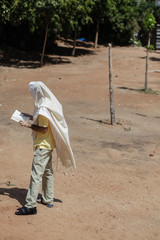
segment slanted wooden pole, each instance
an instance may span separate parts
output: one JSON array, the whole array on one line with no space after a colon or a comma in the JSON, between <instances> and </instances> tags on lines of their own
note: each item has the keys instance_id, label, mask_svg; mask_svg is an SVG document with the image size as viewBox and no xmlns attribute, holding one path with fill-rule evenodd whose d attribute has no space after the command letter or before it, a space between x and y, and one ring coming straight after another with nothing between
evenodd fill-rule
<instances>
[{"instance_id":1,"label":"slanted wooden pole","mask_svg":"<svg viewBox=\"0 0 160 240\"><path fill-rule=\"evenodd\" d=\"M43 63L43 61L45 50L47 40L48 30L48 24L49 26L48 22L46 25L46 29L44 42L42 54L40 63L40 67L42 67Z\"/></svg>"},{"instance_id":2,"label":"slanted wooden pole","mask_svg":"<svg viewBox=\"0 0 160 240\"><path fill-rule=\"evenodd\" d=\"M111 125L114 125L115 123L115 114L114 99L114 94L113 87L112 72L112 46L113 45L109 44L109 85L110 101L110 113L111 121Z\"/></svg>"}]
</instances>

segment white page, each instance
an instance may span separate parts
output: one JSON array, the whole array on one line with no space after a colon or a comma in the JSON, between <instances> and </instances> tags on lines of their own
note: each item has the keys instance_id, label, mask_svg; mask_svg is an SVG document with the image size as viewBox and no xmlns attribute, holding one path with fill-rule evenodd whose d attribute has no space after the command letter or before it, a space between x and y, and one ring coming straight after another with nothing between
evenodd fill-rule
<instances>
[{"instance_id":1,"label":"white page","mask_svg":"<svg viewBox=\"0 0 160 240\"><path fill-rule=\"evenodd\" d=\"M20 111L16 110L15 111L12 116L11 119L17 122L22 121L20 120L24 121L28 121L30 118L31 117L27 117L23 115Z\"/></svg>"}]
</instances>

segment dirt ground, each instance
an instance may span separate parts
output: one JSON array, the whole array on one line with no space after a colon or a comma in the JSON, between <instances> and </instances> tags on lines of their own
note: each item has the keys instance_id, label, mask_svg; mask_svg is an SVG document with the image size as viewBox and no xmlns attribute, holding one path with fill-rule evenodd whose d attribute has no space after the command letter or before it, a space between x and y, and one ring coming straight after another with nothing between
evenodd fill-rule
<instances>
[{"instance_id":1,"label":"dirt ground","mask_svg":"<svg viewBox=\"0 0 160 240\"><path fill-rule=\"evenodd\" d=\"M146 94L136 90L144 88L145 64L146 52L144 48L124 47L113 47L113 72L116 125L112 127L109 123L110 119L108 81L108 47L101 47L95 50L88 45L88 48L78 47L78 56L73 58L66 54L49 55L43 68L38 68L38 63L36 59L17 58L13 56L2 60L2 51L1 55L0 78L0 217L0 240L94 240L160 240L160 235L160 132L160 94ZM29 81L42 81L52 90L63 106L65 117L69 127L70 139L77 165L77 170L67 169L60 166L58 171L55 170L56 153L53 154L55 197L54 208L50 209L42 205L37 205L38 215L18 216L14 214L17 208L25 203L25 198L29 184L31 166L33 154L31 130L20 127L18 123L10 120L12 113L17 109L24 112L33 113L33 101L28 89ZM160 89L160 52L151 52L149 64L149 88L158 93ZM58 44L61 49L70 49L68 45Z\"/></svg>"}]
</instances>

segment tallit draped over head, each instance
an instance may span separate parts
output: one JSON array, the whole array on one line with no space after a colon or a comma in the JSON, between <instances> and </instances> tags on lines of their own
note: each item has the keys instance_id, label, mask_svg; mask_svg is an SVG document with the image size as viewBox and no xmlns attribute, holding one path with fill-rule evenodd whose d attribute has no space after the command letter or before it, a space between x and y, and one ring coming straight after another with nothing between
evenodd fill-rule
<instances>
[{"instance_id":1,"label":"tallit draped over head","mask_svg":"<svg viewBox=\"0 0 160 240\"><path fill-rule=\"evenodd\" d=\"M41 115L47 118L50 122L52 133L56 143L57 159L59 158L61 161L63 166L68 167L73 166L76 168L75 160L74 157L70 144L68 129L68 127L64 117L63 112L62 106L55 96L54 95L48 88L44 83L38 81L36 82L30 82L29 85L29 89L34 99L34 103L35 103L33 120L35 124L36 123L38 116Z\"/></svg>"}]
</instances>

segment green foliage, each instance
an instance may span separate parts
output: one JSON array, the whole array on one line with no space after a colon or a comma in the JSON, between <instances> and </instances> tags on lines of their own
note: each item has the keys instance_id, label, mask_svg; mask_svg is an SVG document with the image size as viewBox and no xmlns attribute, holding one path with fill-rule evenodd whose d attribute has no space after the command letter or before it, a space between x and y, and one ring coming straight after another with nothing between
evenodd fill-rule
<instances>
[{"instance_id":1,"label":"green foliage","mask_svg":"<svg viewBox=\"0 0 160 240\"><path fill-rule=\"evenodd\" d=\"M126 45L130 43L130 39L134 37L133 36L138 27L136 19L136 13L135 11L136 5L134 0L115 0L117 1L111 0L107 0L106 3L106 15L104 19L104 25L103 23L102 27L101 31L105 32L105 36L103 33L101 34L105 42L105 39L110 42L113 42L113 44L124 45Z\"/></svg>"},{"instance_id":2,"label":"green foliage","mask_svg":"<svg viewBox=\"0 0 160 240\"><path fill-rule=\"evenodd\" d=\"M145 18L148 14L153 13L153 15L157 18L159 15L159 10L158 10L159 8L155 5L155 1L149 0L142 0L138 2L140 3L136 5L136 10L135 8L136 13L136 17L138 21L139 22L143 22Z\"/></svg>"},{"instance_id":3,"label":"green foliage","mask_svg":"<svg viewBox=\"0 0 160 240\"><path fill-rule=\"evenodd\" d=\"M45 22L50 23L54 21L58 21L59 17L59 10L60 4L60 0L38 0L37 2L36 0L35 7L36 11L38 20L42 20L42 23L44 18Z\"/></svg>"},{"instance_id":4,"label":"green foliage","mask_svg":"<svg viewBox=\"0 0 160 240\"><path fill-rule=\"evenodd\" d=\"M139 36L138 34L139 39L142 43L142 44L144 47L147 43L148 36L149 30L149 26L146 25L150 25L150 21L149 23L147 19L149 19L151 13L151 19L152 17L154 22L158 20L159 18L159 7L155 5L155 1L147 0L149 1L143 0L141 0L139 4L137 5L136 10L136 17L139 27Z\"/></svg>"},{"instance_id":5,"label":"green foliage","mask_svg":"<svg viewBox=\"0 0 160 240\"><path fill-rule=\"evenodd\" d=\"M101 23L104 22L105 18L107 15L108 9L108 5L106 0L95 0L93 5L92 14L93 17L92 17L94 21Z\"/></svg>"},{"instance_id":6,"label":"green foliage","mask_svg":"<svg viewBox=\"0 0 160 240\"><path fill-rule=\"evenodd\" d=\"M2 0L4 1L0 1L0 21L1 23L5 23L5 24L10 21L10 11L11 5L10 1L6 1Z\"/></svg>"},{"instance_id":7,"label":"green foliage","mask_svg":"<svg viewBox=\"0 0 160 240\"><path fill-rule=\"evenodd\" d=\"M155 50L155 49L154 45L150 44L149 47L150 52L151 51ZM145 49L148 49L148 46L147 45L143 47L147 48Z\"/></svg>"},{"instance_id":8,"label":"green foliage","mask_svg":"<svg viewBox=\"0 0 160 240\"><path fill-rule=\"evenodd\" d=\"M148 32L150 32L154 29L156 24L156 20L153 14L152 13L148 13L150 14L147 14L143 22L144 29Z\"/></svg>"},{"instance_id":9,"label":"green foliage","mask_svg":"<svg viewBox=\"0 0 160 240\"><path fill-rule=\"evenodd\" d=\"M81 31L82 25L88 24L88 23L92 21L92 19L90 15L92 9L93 3L93 1L91 0L62 0L61 5L62 3L61 10L62 14L61 15L62 24L65 25L69 25L68 30L69 31L74 31L76 30Z\"/></svg>"},{"instance_id":10,"label":"green foliage","mask_svg":"<svg viewBox=\"0 0 160 240\"><path fill-rule=\"evenodd\" d=\"M155 2L151 0L106 0L28 0L0 0L0 16L1 36L3 36L0 40L5 42L9 37L11 26L15 32L14 37L19 36L16 32L17 30L22 36L17 40L29 41L37 35L40 42L42 33L44 39L44 31L47 23L49 26L49 30L48 34L50 38L52 36L57 32L63 34L63 36L72 36L74 31L83 32L86 38L89 34L91 41L94 41L95 31L95 26L98 22L99 26L99 39L101 43L106 43L111 42L118 45L125 45L137 43L139 44L139 40L142 40L140 36L145 40L149 30L153 29L159 17L159 8L155 6ZM134 39L135 32L139 32L138 38ZM145 41L142 45L146 45Z\"/></svg>"},{"instance_id":11,"label":"green foliage","mask_svg":"<svg viewBox=\"0 0 160 240\"><path fill-rule=\"evenodd\" d=\"M137 26L136 24L135 13L135 8L134 1L132 0L118 0L116 1L112 0L108 0L108 19L111 24L112 24L113 30L117 31L115 32L121 32L119 33L126 31L134 31Z\"/></svg>"},{"instance_id":12,"label":"green foliage","mask_svg":"<svg viewBox=\"0 0 160 240\"><path fill-rule=\"evenodd\" d=\"M0 11L1 15L0 24L4 23L2 30L6 31L9 36L12 32L8 31L8 28L16 32L15 33L14 36L16 35L20 45L24 46L28 42L33 38L32 43L37 38L40 44L42 38L40 35L44 34L45 29L47 24L49 23L49 35L53 38L55 34L54 32L57 27L58 29L60 8L61 0L29 0L31 1L25 0L16 0L6 1L2 0L0 3ZM1 41L7 41L2 38ZM22 36L19 37L20 33ZM6 39L5 37L4 35L4 39ZM21 40L23 43L21 44ZM13 39L14 42L14 37ZM17 44L18 46L18 41Z\"/></svg>"},{"instance_id":13,"label":"green foliage","mask_svg":"<svg viewBox=\"0 0 160 240\"><path fill-rule=\"evenodd\" d=\"M11 13L11 17L10 21L12 21L12 24L17 25L17 26L23 24L24 22L28 22L29 26L29 27L32 32L40 28L47 23L49 23L56 22L58 18L58 14L59 14L58 8L60 4L60 0L39 0L37 1L33 0L27 1L29 0L13 0L12 3L10 11Z\"/></svg>"},{"instance_id":14,"label":"green foliage","mask_svg":"<svg viewBox=\"0 0 160 240\"><path fill-rule=\"evenodd\" d=\"M28 0L12 0L12 4L10 10L10 20L11 24L15 26L19 26L25 23L29 23L29 25L34 25L36 17L36 13L34 4L34 0L26 1Z\"/></svg>"},{"instance_id":15,"label":"green foliage","mask_svg":"<svg viewBox=\"0 0 160 240\"><path fill-rule=\"evenodd\" d=\"M5 184L8 186L15 186L17 185L13 184L9 181L4 183Z\"/></svg>"}]
</instances>

